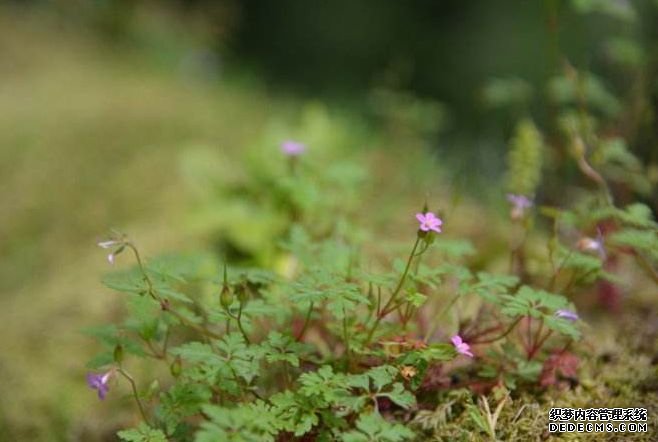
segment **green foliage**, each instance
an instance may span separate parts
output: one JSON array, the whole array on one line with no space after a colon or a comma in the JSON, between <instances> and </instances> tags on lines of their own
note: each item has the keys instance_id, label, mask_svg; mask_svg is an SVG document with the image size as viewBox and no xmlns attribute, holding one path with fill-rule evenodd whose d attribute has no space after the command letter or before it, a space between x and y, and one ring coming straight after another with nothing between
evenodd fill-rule
<instances>
[{"instance_id":1,"label":"green foliage","mask_svg":"<svg viewBox=\"0 0 658 442\"><path fill-rule=\"evenodd\" d=\"M619 279L605 261L610 254L630 253L651 270L658 260L656 226L648 207L635 202L619 209L601 195L609 190L586 160L607 168L607 174L633 169L640 177L644 169L621 142L600 142L591 134L598 147L594 154L575 156L580 168L601 185L568 209L541 207L554 225L545 233L527 217L512 217L516 244L510 249L510 273L491 267L474 243L437 232L409 229L409 254L380 256L382 250L397 250L361 224L350 193L343 202L334 192L354 191L364 179L361 169L344 158L325 168L328 153L281 158L269 165L250 155L246 175L217 184L219 191L245 213L219 226L246 223L245 229L225 230L220 253L238 248L237 257L220 259L216 254L179 255L143 260L136 246L122 235L115 246L136 260L135 268L113 273L103 280L108 287L125 294L125 318L115 324L87 330L102 343L102 351L90 366L122 374L130 383L144 424L121 437L161 437L184 441L268 441L285 440L402 441L422 437L428 422L449 424L453 415L473 433L498 437L497 421L509 398L509 389L522 394L558 383L559 357L581 340L582 329L572 299L602 279L615 284ZM546 141L530 118L519 121L509 151L509 192L530 197L539 191ZM148 358L165 365L170 377L152 379L148 393L141 392L126 370L136 358ZM440 392L452 386L445 379L460 385L505 386L505 393L489 405L489 399ZM565 82L556 85L561 104L572 105L578 91ZM569 114L570 134L576 141L587 124L576 114ZM548 254L540 256L525 243L535 239L548 241ZM592 79L587 94L606 98L600 86ZM421 430L408 424L423 421ZM436 415L426 416L426 410L435 408ZM567 355L572 366L577 356ZM469 363L449 363L458 358Z\"/></svg>"},{"instance_id":2,"label":"green foliage","mask_svg":"<svg viewBox=\"0 0 658 442\"><path fill-rule=\"evenodd\" d=\"M403 425L390 423L383 419L379 414L374 413L361 415L356 424L356 429L342 434L340 439L344 442L399 442L413 439L414 433Z\"/></svg>"},{"instance_id":3,"label":"green foliage","mask_svg":"<svg viewBox=\"0 0 658 442\"><path fill-rule=\"evenodd\" d=\"M195 442L233 441L238 442L261 442L274 441L277 433L277 419L272 413L271 408L261 401L233 408L228 408L211 405L203 406L203 412L210 420L201 424L201 429L195 437Z\"/></svg>"},{"instance_id":4,"label":"green foliage","mask_svg":"<svg viewBox=\"0 0 658 442\"><path fill-rule=\"evenodd\" d=\"M120 439L127 442L167 442L167 439L165 435L161 430L151 428L142 422L137 428L128 430L119 431L117 434Z\"/></svg>"},{"instance_id":5,"label":"green foliage","mask_svg":"<svg viewBox=\"0 0 658 442\"><path fill-rule=\"evenodd\" d=\"M542 136L538 129L532 120L528 119L524 119L517 124L513 138L510 143L510 149L508 155L508 189L511 193L530 197L534 195L537 188L540 182L544 153L543 154L544 146Z\"/></svg>"}]
</instances>

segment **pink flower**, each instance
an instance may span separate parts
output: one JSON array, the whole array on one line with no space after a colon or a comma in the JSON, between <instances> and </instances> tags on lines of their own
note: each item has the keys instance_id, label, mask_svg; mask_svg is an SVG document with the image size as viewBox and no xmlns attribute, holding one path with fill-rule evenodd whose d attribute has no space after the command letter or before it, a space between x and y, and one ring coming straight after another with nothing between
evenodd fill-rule
<instances>
[{"instance_id":1,"label":"pink flower","mask_svg":"<svg viewBox=\"0 0 658 442\"><path fill-rule=\"evenodd\" d=\"M461 336L457 335L456 335L451 338L452 345L453 344L454 345L457 352L466 356L470 357L474 357L473 353L470 350L470 345L466 343L462 340Z\"/></svg>"},{"instance_id":2,"label":"pink flower","mask_svg":"<svg viewBox=\"0 0 658 442\"><path fill-rule=\"evenodd\" d=\"M293 157L298 156L304 153L306 146L302 143L290 140L287 140L281 143L281 150L285 155Z\"/></svg>"},{"instance_id":3,"label":"pink flower","mask_svg":"<svg viewBox=\"0 0 658 442\"><path fill-rule=\"evenodd\" d=\"M436 232L441 233L442 220L435 215L431 211L426 213L417 213L416 218L419 223L419 229L424 232L428 232L431 230Z\"/></svg>"}]
</instances>

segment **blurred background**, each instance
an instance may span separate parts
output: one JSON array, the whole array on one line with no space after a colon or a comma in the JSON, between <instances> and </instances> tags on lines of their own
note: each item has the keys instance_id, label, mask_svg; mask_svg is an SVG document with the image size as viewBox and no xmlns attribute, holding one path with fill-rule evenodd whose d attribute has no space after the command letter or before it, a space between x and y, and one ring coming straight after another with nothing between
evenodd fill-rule
<instances>
[{"instance_id":1,"label":"blurred background","mask_svg":"<svg viewBox=\"0 0 658 442\"><path fill-rule=\"evenodd\" d=\"M108 266L103 252L94 245L113 227L126 231L151 255L175 249L193 249L216 239L214 232L241 223L241 208L220 215L221 197L214 190L218 182L238 180L245 150L258 148L259 155L277 154L280 141L296 137L313 147L366 156L388 186L390 203L417 204L428 183L448 183L452 198L468 197L475 204L505 213L502 181L505 173L507 145L520 118L531 117L548 140L559 138L552 112L576 99L562 78L571 66L586 74L588 101L604 132L626 139L629 151L648 167L648 180L617 191L626 200L638 198L656 208L656 194L650 187L658 178L658 1L552 0L517 2L438 0L391 1L215 0L32 0L0 3L0 342L0 441L113 440L112 433L127 417L99 402L84 384L85 363L94 352L93 343L81 330L118 314L115 296L98 282ZM558 150L548 160L561 179L571 179L579 173ZM232 240L237 253L248 253L255 236L237 230ZM414 169L392 166L402 156ZM542 197L547 201L559 197L548 190Z\"/></svg>"}]
</instances>

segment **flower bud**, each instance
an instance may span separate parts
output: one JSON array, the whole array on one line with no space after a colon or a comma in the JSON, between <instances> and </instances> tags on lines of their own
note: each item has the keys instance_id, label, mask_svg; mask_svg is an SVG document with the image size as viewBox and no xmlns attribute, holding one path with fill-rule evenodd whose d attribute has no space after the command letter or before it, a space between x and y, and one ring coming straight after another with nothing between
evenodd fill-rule
<instances>
[{"instance_id":1,"label":"flower bud","mask_svg":"<svg viewBox=\"0 0 658 442\"><path fill-rule=\"evenodd\" d=\"M179 355L174 360L170 365L170 372L172 376L176 378L179 377L182 371L182 361Z\"/></svg>"},{"instance_id":2,"label":"flower bud","mask_svg":"<svg viewBox=\"0 0 658 442\"><path fill-rule=\"evenodd\" d=\"M237 295L238 299L242 304L246 302L248 299L249 295L249 291L246 282L244 282L239 284L235 287L235 291Z\"/></svg>"},{"instance_id":3,"label":"flower bud","mask_svg":"<svg viewBox=\"0 0 658 442\"><path fill-rule=\"evenodd\" d=\"M220 303L224 309L228 309L231 305L233 303L234 297L228 285L223 285L223 287L220 294Z\"/></svg>"},{"instance_id":4,"label":"flower bud","mask_svg":"<svg viewBox=\"0 0 658 442\"><path fill-rule=\"evenodd\" d=\"M123 347L121 344L117 344L114 349L113 356L114 361L119 364L121 364L124 358L124 354Z\"/></svg>"}]
</instances>

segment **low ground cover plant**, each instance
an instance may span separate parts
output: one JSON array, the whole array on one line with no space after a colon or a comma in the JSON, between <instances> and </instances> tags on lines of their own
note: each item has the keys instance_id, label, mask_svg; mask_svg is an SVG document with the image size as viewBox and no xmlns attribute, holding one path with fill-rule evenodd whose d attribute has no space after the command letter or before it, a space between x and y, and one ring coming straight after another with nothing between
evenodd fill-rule
<instances>
[{"instance_id":1,"label":"low ground cover plant","mask_svg":"<svg viewBox=\"0 0 658 442\"><path fill-rule=\"evenodd\" d=\"M531 121L521 122L510 155L509 230L512 234L508 272L489 271L482 264L473 243L447 235L451 228L450 214L441 212L441 201L420 202L417 212L408 213L406 251L386 257L382 265L371 254L371 240L380 245L387 241L368 231L348 209L358 200L358 178L349 160L330 168L313 159L304 143L284 141L272 173L251 175L233 191L264 210L254 214L272 220L271 243L260 243L266 258L250 260L233 251L233 261L225 254L163 256L147 260L134 239L117 232L98 244L107 251L109 263L132 262L130 269L109 273L103 283L125 296L125 316L118 322L87 330L99 340L100 354L91 361L87 382L101 400L117 391L129 391L141 423L117 433L125 441L265 441L294 440L397 441L441 438L440 427L459 433L450 423L467 419L472 437L497 439L501 411L517 397L578 386L578 371L589 350L579 344L585 328L572 300L598 284L614 291L620 282L619 263L634 259L655 282L658 244L657 227L649 208L639 203L616 208L605 184L584 195L573 207L542 206L532 198L540 183L542 140ZM538 225L547 232L538 234L545 244L544 252L537 255L527 243ZM597 174L583 154L575 157L586 175ZM154 360L146 374L134 371L142 359ZM343 202L331 192L342 187L352 189Z\"/></svg>"}]
</instances>

